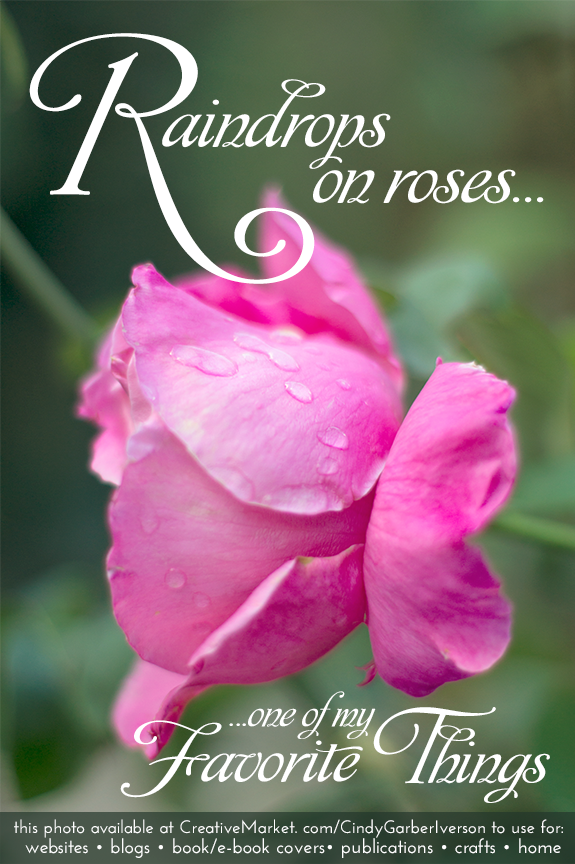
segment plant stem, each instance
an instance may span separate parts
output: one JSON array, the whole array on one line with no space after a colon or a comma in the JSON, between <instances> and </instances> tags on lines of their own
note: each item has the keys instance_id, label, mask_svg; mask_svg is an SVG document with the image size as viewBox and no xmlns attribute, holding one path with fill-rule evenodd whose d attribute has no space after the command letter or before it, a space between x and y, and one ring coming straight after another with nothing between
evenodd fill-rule
<instances>
[{"instance_id":1,"label":"plant stem","mask_svg":"<svg viewBox=\"0 0 575 864\"><path fill-rule=\"evenodd\" d=\"M54 275L2 208L1 213L1 245L2 255L6 266L64 334L92 348L98 337L98 328L95 322L83 309Z\"/></svg>"},{"instance_id":2,"label":"plant stem","mask_svg":"<svg viewBox=\"0 0 575 864\"><path fill-rule=\"evenodd\" d=\"M493 527L531 539L538 542L571 550L575 550L575 527L567 524L524 514L510 510L498 517L493 523Z\"/></svg>"}]
</instances>

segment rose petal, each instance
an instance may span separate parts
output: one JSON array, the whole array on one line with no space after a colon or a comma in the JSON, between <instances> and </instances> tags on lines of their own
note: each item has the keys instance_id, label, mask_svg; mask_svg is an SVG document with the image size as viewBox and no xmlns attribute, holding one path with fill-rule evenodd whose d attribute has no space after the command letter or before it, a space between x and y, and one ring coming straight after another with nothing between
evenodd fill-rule
<instances>
[{"instance_id":1,"label":"rose petal","mask_svg":"<svg viewBox=\"0 0 575 864\"><path fill-rule=\"evenodd\" d=\"M478 550L461 544L437 549L419 548L415 553L411 544L401 544L382 537L381 542L371 542L371 560L366 565L366 592L369 599L368 621L377 671L385 681L413 696L426 696L443 683L467 677L488 668L503 655L510 638L510 606L498 593L499 581L490 574Z\"/></svg>"},{"instance_id":2,"label":"rose petal","mask_svg":"<svg viewBox=\"0 0 575 864\"><path fill-rule=\"evenodd\" d=\"M123 387L111 370L111 355L115 349L121 357L133 353L133 349L124 341L119 325L117 323L103 341L97 354L98 370L82 381L80 387L80 402L76 410L77 416L88 419L103 428L103 432L93 441L90 467L103 481L119 485L126 460L126 445L133 428L129 398Z\"/></svg>"},{"instance_id":3,"label":"rose petal","mask_svg":"<svg viewBox=\"0 0 575 864\"><path fill-rule=\"evenodd\" d=\"M409 411L393 444L382 479L386 500L393 498L393 519L396 526L405 525L404 535L423 536L432 541L461 539L464 535L480 531L509 496L516 471L516 457L513 436L506 414L514 399L514 391L509 385L472 363L445 363L438 366Z\"/></svg>"},{"instance_id":4,"label":"rose petal","mask_svg":"<svg viewBox=\"0 0 575 864\"><path fill-rule=\"evenodd\" d=\"M300 273L269 288L269 293L283 299L286 306L286 318L307 333L332 332L340 338L375 353L386 364L398 388L402 388L403 378L400 362L394 354L390 336L375 302L356 270L353 261L344 250L331 243L314 227L315 248L311 261ZM262 258L262 268L266 277L273 277L285 272L300 255L302 242L301 234L294 220L282 213L270 212L262 217L260 247L266 251L274 248L279 240L286 242L283 251L273 256ZM263 196L262 207L290 208L276 190L268 190ZM258 298L257 286L247 286L243 293L246 299Z\"/></svg>"},{"instance_id":5,"label":"rose petal","mask_svg":"<svg viewBox=\"0 0 575 864\"><path fill-rule=\"evenodd\" d=\"M311 514L345 508L365 495L375 484L398 426L400 406L395 386L381 365L363 353L327 336L305 337L293 332L245 323L208 307L193 296L168 284L150 265L134 270L135 289L127 300L122 313L126 337L135 349L138 380L143 393L164 421L208 471L240 500L262 504L287 512Z\"/></svg>"},{"instance_id":6,"label":"rose petal","mask_svg":"<svg viewBox=\"0 0 575 864\"><path fill-rule=\"evenodd\" d=\"M514 441L506 416L514 395L511 387L473 364L451 364L439 365L410 410L394 442L378 487L367 536L364 567L370 631L378 673L388 682L413 695L425 695L444 682L468 676L489 667L504 651L509 639L510 605L498 595L499 582L490 574L478 550L464 545L463 537L482 528L509 495L515 471Z\"/></svg>"},{"instance_id":7,"label":"rose petal","mask_svg":"<svg viewBox=\"0 0 575 864\"><path fill-rule=\"evenodd\" d=\"M169 671L139 659L123 684L113 709L113 723L122 741L131 747L139 746L133 735L142 724L155 720L141 735L142 740L149 740L145 754L152 760L168 740L187 703L212 683L260 683L295 673L321 657L365 619L365 604L362 574L363 545L354 545L338 555L325 558L300 558L287 562L264 580L230 618L210 635L194 654L189 663L192 672L187 676Z\"/></svg>"},{"instance_id":8,"label":"rose petal","mask_svg":"<svg viewBox=\"0 0 575 864\"><path fill-rule=\"evenodd\" d=\"M175 437L154 421L135 434L130 441L130 457L136 461L126 467L120 489L115 494L110 507L110 522L114 543L108 562L115 613L131 644L143 659L182 674L188 671L188 659L208 635L238 609L258 584L284 563L300 555L323 557L335 555L352 545L363 542L373 496L368 496L344 511L310 517L282 513L242 503L206 474Z\"/></svg>"},{"instance_id":9,"label":"rose petal","mask_svg":"<svg viewBox=\"0 0 575 864\"><path fill-rule=\"evenodd\" d=\"M209 274L189 274L174 281L175 286L188 292L209 305L248 321L264 324L290 324L289 310L281 297L277 297L268 288L231 281ZM235 272L245 278L248 274L230 265L225 265L224 269L229 272Z\"/></svg>"},{"instance_id":10,"label":"rose petal","mask_svg":"<svg viewBox=\"0 0 575 864\"><path fill-rule=\"evenodd\" d=\"M120 738L126 745L134 748L140 746L134 739L134 733L143 724L155 719L162 703L169 693L186 682L186 677L159 667L137 658L132 669L123 682L114 704L112 714L114 726ZM147 731L142 735L143 740L150 740L154 733Z\"/></svg>"},{"instance_id":11,"label":"rose petal","mask_svg":"<svg viewBox=\"0 0 575 864\"><path fill-rule=\"evenodd\" d=\"M113 724L120 738L127 746L135 748L141 746L134 738L134 734L139 727L153 720L164 721L149 726L141 733L141 740L149 742L145 749L146 756L153 760L160 750L168 741L175 728L172 724L177 722L187 703L207 687L190 687L185 676L161 668L138 658L131 671L124 681L115 702L112 713Z\"/></svg>"},{"instance_id":12,"label":"rose petal","mask_svg":"<svg viewBox=\"0 0 575 864\"><path fill-rule=\"evenodd\" d=\"M311 261L300 274L276 284L263 286L239 283L208 275L190 275L177 280L176 284L212 306L254 322L281 325L293 324L307 334L330 333L373 354L384 364L399 390L403 388L403 375L400 363L393 350L390 336L381 313L346 252L328 241L318 230L314 229L315 246ZM278 241L286 243L281 253L262 260L265 276L272 277L286 271L301 253L301 234L293 219L277 212L265 214L261 221L260 246L264 251L274 248ZM263 196L262 207L290 209L277 190L270 189ZM228 265L225 269L233 273L234 267ZM247 275L237 269L238 275Z\"/></svg>"},{"instance_id":13,"label":"rose petal","mask_svg":"<svg viewBox=\"0 0 575 864\"><path fill-rule=\"evenodd\" d=\"M362 571L363 546L356 545L335 556L323 558L299 558L285 563L259 585L233 615L207 638L190 659L190 683L199 684L231 683L246 684L266 682L300 671L330 650L364 620L365 606Z\"/></svg>"}]
</instances>

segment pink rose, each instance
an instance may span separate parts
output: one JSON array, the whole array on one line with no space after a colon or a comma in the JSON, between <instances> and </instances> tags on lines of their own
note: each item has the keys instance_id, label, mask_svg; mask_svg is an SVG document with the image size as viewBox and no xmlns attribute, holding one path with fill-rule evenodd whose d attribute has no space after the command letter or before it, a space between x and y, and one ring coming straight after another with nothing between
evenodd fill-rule
<instances>
[{"instance_id":1,"label":"pink rose","mask_svg":"<svg viewBox=\"0 0 575 864\"><path fill-rule=\"evenodd\" d=\"M134 268L132 289L116 324L99 353L97 370L83 383L80 413L103 427L93 446L92 469L117 486L108 511L113 539L108 565L115 616L139 657L116 702L113 720L122 739L132 747L135 728L148 720L177 720L187 702L207 686L222 683L259 683L295 673L321 657L363 621L368 623L375 657L367 678L375 674L413 696L424 696L443 683L484 671L503 654L509 639L510 608L477 548L465 544L465 536L480 531L508 497L515 471L514 441L506 416L514 395L510 386L473 364L440 363L401 424L402 373L382 317L347 255L317 234L313 259L298 276L269 286L246 285L207 275L186 278L171 286L150 264ZM283 273L298 255L299 230L283 213L263 216L262 247L268 250L285 239L284 252L263 260L266 277ZM152 758L167 741L174 726L158 722L147 750ZM285 206L275 193L268 193L263 206Z\"/></svg>"}]
</instances>

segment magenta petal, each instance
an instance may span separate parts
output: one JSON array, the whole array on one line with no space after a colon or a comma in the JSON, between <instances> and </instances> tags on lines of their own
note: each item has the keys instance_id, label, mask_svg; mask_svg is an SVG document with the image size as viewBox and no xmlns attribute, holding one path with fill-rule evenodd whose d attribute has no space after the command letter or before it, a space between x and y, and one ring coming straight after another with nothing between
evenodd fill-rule
<instances>
[{"instance_id":1,"label":"magenta petal","mask_svg":"<svg viewBox=\"0 0 575 864\"><path fill-rule=\"evenodd\" d=\"M266 287L235 282L209 274L203 273L186 275L175 280L174 285L188 292L209 305L248 321L264 324L289 324L291 320L288 308L281 297L277 297ZM247 273L234 269L233 265L225 265L224 269L228 272L235 272L245 277Z\"/></svg>"},{"instance_id":2,"label":"magenta petal","mask_svg":"<svg viewBox=\"0 0 575 864\"><path fill-rule=\"evenodd\" d=\"M438 365L406 416L387 460L376 501L386 501L387 519L393 519L394 529L402 527L401 536L421 537L424 541L458 540L467 534L481 530L509 496L516 472L516 457L513 436L506 414L514 399L514 392L510 385L472 363L448 363Z\"/></svg>"},{"instance_id":3,"label":"magenta petal","mask_svg":"<svg viewBox=\"0 0 575 864\"><path fill-rule=\"evenodd\" d=\"M300 671L330 650L364 620L365 606L362 572L363 545L356 545L335 556L324 558L299 558L285 563L261 583L231 617L207 638L190 659L190 683L199 684L231 683L246 684L265 682Z\"/></svg>"},{"instance_id":4,"label":"magenta petal","mask_svg":"<svg viewBox=\"0 0 575 864\"><path fill-rule=\"evenodd\" d=\"M77 409L77 415L91 420L104 429L92 443L92 457L89 467L105 481L116 485L120 483L126 459L126 445L131 429L130 406L128 397L119 383L111 372L101 370L94 373L82 382L80 391L81 401Z\"/></svg>"},{"instance_id":5,"label":"magenta petal","mask_svg":"<svg viewBox=\"0 0 575 864\"><path fill-rule=\"evenodd\" d=\"M340 338L374 353L387 364L397 386L401 388L403 380L400 363L394 355L390 337L378 308L355 268L353 261L344 250L331 243L314 227L315 248L311 261L299 274L270 287L273 295L284 300L292 322L308 333L331 332ZM286 242L283 251L273 256L262 258L262 266L266 277L274 277L287 270L299 256L301 249L301 234L294 220L282 213L268 212L262 219L260 246L264 251L273 249L279 240ZM264 207L290 209L276 190L268 190L261 201Z\"/></svg>"},{"instance_id":6,"label":"magenta petal","mask_svg":"<svg viewBox=\"0 0 575 864\"><path fill-rule=\"evenodd\" d=\"M362 666L356 668L361 671L365 671L365 675L364 680L356 686L362 687L367 686L375 677L377 673L377 669L374 661L372 660L366 664Z\"/></svg>"},{"instance_id":7,"label":"magenta petal","mask_svg":"<svg viewBox=\"0 0 575 864\"><path fill-rule=\"evenodd\" d=\"M151 664L138 658L129 674L124 681L114 704L112 715L114 726L121 740L130 747L139 746L134 737L135 731L143 724L155 719L161 706L168 693L186 683L186 677ZM142 736L142 740L150 740L153 735L148 731Z\"/></svg>"},{"instance_id":8,"label":"magenta petal","mask_svg":"<svg viewBox=\"0 0 575 864\"><path fill-rule=\"evenodd\" d=\"M110 370L110 353L114 341L115 331L111 331L103 342L98 354L98 369L82 381L80 387L80 402L77 408L77 415L90 420L103 429L92 444L92 456L90 467L105 481L116 485L120 483L126 459L126 444L132 428L129 398L119 382ZM126 345L130 352L133 350Z\"/></svg>"},{"instance_id":9,"label":"magenta petal","mask_svg":"<svg viewBox=\"0 0 575 864\"><path fill-rule=\"evenodd\" d=\"M388 683L413 696L426 696L443 683L467 677L488 668L503 655L510 638L510 604L498 594L499 582L489 572L478 550L463 544L435 549L413 548L413 543L400 544L383 536L377 540L371 534L370 557L365 569L366 592L368 597L368 621L377 671Z\"/></svg>"},{"instance_id":10,"label":"magenta petal","mask_svg":"<svg viewBox=\"0 0 575 864\"><path fill-rule=\"evenodd\" d=\"M148 758L153 759L168 740L175 728L172 724L177 722L186 704L206 688L189 686L186 677L138 659L123 683L114 705L112 715L114 726L121 740L129 747L141 747L133 736L139 727L153 720L170 722L158 722L147 727L141 734L141 741L149 741L145 749Z\"/></svg>"},{"instance_id":11,"label":"magenta petal","mask_svg":"<svg viewBox=\"0 0 575 864\"><path fill-rule=\"evenodd\" d=\"M297 331L249 324L211 308L184 291L171 286L149 265L134 270L136 288L125 303L123 315L126 337L134 347L139 384L144 397L207 471L242 501L263 504L286 512L311 514L345 508L365 495L375 484L399 423L400 406L396 388L385 369L375 360L329 336L306 337Z\"/></svg>"},{"instance_id":12,"label":"magenta petal","mask_svg":"<svg viewBox=\"0 0 575 864\"><path fill-rule=\"evenodd\" d=\"M121 377L115 374L115 364L127 362L134 351L123 338L120 319L104 339L98 351L97 358L98 369L83 380L80 386L80 401L76 411L77 416L91 420L103 430L92 443L92 456L90 467L106 482L119 485L126 460L126 446L133 427L130 399Z\"/></svg>"},{"instance_id":13,"label":"magenta petal","mask_svg":"<svg viewBox=\"0 0 575 864\"><path fill-rule=\"evenodd\" d=\"M452 364L439 365L409 412L395 440L378 486L367 535L364 567L369 625L377 671L387 681L412 695L423 696L442 684L486 669L501 656L509 640L510 606L498 593L499 583L489 572L478 550L464 545L465 536L481 529L508 497L515 474L515 451L512 433L505 414L515 396L511 387L473 364Z\"/></svg>"},{"instance_id":14,"label":"magenta petal","mask_svg":"<svg viewBox=\"0 0 575 864\"><path fill-rule=\"evenodd\" d=\"M172 671L186 674L190 656L213 630L229 618L266 577L287 561L299 556L329 557L363 541L372 501L371 495L343 511L309 517L282 513L242 503L204 472L179 441L162 426L151 423L132 436L129 451L132 462L125 469L121 487L116 491L110 507L110 522L114 543L108 561L115 614L131 645L142 658Z\"/></svg>"}]
</instances>

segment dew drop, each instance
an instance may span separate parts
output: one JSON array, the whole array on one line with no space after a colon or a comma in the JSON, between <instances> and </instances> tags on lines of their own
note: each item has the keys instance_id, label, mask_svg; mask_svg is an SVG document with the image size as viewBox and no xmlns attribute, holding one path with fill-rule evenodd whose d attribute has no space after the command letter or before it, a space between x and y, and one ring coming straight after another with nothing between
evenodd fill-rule
<instances>
[{"instance_id":1,"label":"dew drop","mask_svg":"<svg viewBox=\"0 0 575 864\"><path fill-rule=\"evenodd\" d=\"M207 608L211 604L211 600L209 596L202 592L195 592L192 596L192 601L197 608Z\"/></svg>"},{"instance_id":2,"label":"dew drop","mask_svg":"<svg viewBox=\"0 0 575 864\"><path fill-rule=\"evenodd\" d=\"M145 397L148 401L152 402L156 401L157 397L157 393L154 388L139 382L140 389Z\"/></svg>"},{"instance_id":3,"label":"dew drop","mask_svg":"<svg viewBox=\"0 0 575 864\"><path fill-rule=\"evenodd\" d=\"M300 368L298 362L286 352L278 348L271 347L258 337L251 334L241 333L234 336L234 342L243 349L263 354L269 358L277 367L285 371L296 371Z\"/></svg>"},{"instance_id":4,"label":"dew drop","mask_svg":"<svg viewBox=\"0 0 575 864\"><path fill-rule=\"evenodd\" d=\"M352 385L351 384L347 379L342 378L337 380L336 382L342 390L347 391L351 390L352 389Z\"/></svg>"},{"instance_id":5,"label":"dew drop","mask_svg":"<svg viewBox=\"0 0 575 864\"><path fill-rule=\"evenodd\" d=\"M347 450L349 446L349 441L346 433L341 430L338 427L332 426L326 430L318 433L318 439L323 443L330 447L341 450Z\"/></svg>"},{"instance_id":6,"label":"dew drop","mask_svg":"<svg viewBox=\"0 0 575 864\"><path fill-rule=\"evenodd\" d=\"M272 348L268 355L270 360L280 369L286 371L296 371L300 368L298 363L292 356L280 349Z\"/></svg>"},{"instance_id":7,"label":"dew drop","mask_svg":"<svg viewBox=\"0 0 575 864\"><path fill-rule=\"evenodd\" d=\"M317 470L319 474L325 476L329 476L337 472L338 468L338 464L336 459L331 456L324 456L318 460L317 466Z\"/></svg>"},{"instance_id":8,"label":"dew drop","mask_svg":"<svg viewBox=\"0 0 575 864\"><path fill-rule=\"evenodd\" d=\"M325 285L325 291L328 297L334 302L340 304L349 296L350 290L348 286L336 283Z\"/></svg>"},{"instance_id":9,"label":"dew drop","mask_svg":"<svg viewBox=\"0 0 575 864\"><path fill-rule=\"evenodd\" d=\"M193 367L206 374L221 377L229 377L235 375L237 371L237 366L234 361L220 354L196 346L184 345L176 345L170 353L175 360L185 366Z\"/></svg>"},{"instance_id":10,"label":"dew drop","mask_svg":"<svg viewBox=\"0 0 575 864\"><path fill-rule=\"evenodd\" d=\"M303 338L303 333L297 328L288 325L288 326L279 327L270 332L270 338L274 341L280 344L295 344L301 342Z\"/></svg>"},{"instance_id":11,"label":"dew drop","mask_svg":"<svg viewBox=\"0 0 575 864\"><path fill-rule=\"evenodd\" d=\"M149 535L155 532L159 526L159 520L155 513L151 512L143 515L140 519L140 523L143 530L145 534Z\"/></svg>"},{"instance_id":12,"label":"dew drop","mask_svg":"<svg viewBox=\"0 0 575 864\"><path fill-rule=\"evenodd\" d=\"M284 383L287 391L293 398L302 403L309 403L313 401L313 395L309 388L304 384L299 382L288 381Z\"/></svg>"},{"instance_id":13,"label":"dew drop","mask_svg":"<svg viewBox=\"0 0 575 864\"><path fill-rule=\"evenodd\" d=\"M251 334L243 333L234 334L234 342L241 348L259 353L267 354L271 350L269 346L258 337Z\"/></svg>"},{"instance_id":14,"label":"dew drop","mask_svg":"<svg viewBox=\"0 0 575 864\"><path fill-rule=\"evenodd\" d=\"M373 327L371 328L367 328L367 333L370 338L376 347L384 349L386 347L387 341L385 335L377 328Z\"/></svg>"},{"instance_id":15,"label":"dew drop","mask_svg":"<svg viewBox=\"0 0 575 864\"><path fill-rule=\"evenodd\" d=\"M164 579L165 583L169 588L176 589L180 589L185 585L187 578L184 572L176 568L171 568L166 572Z\"/></svg>"}]
</instances>

